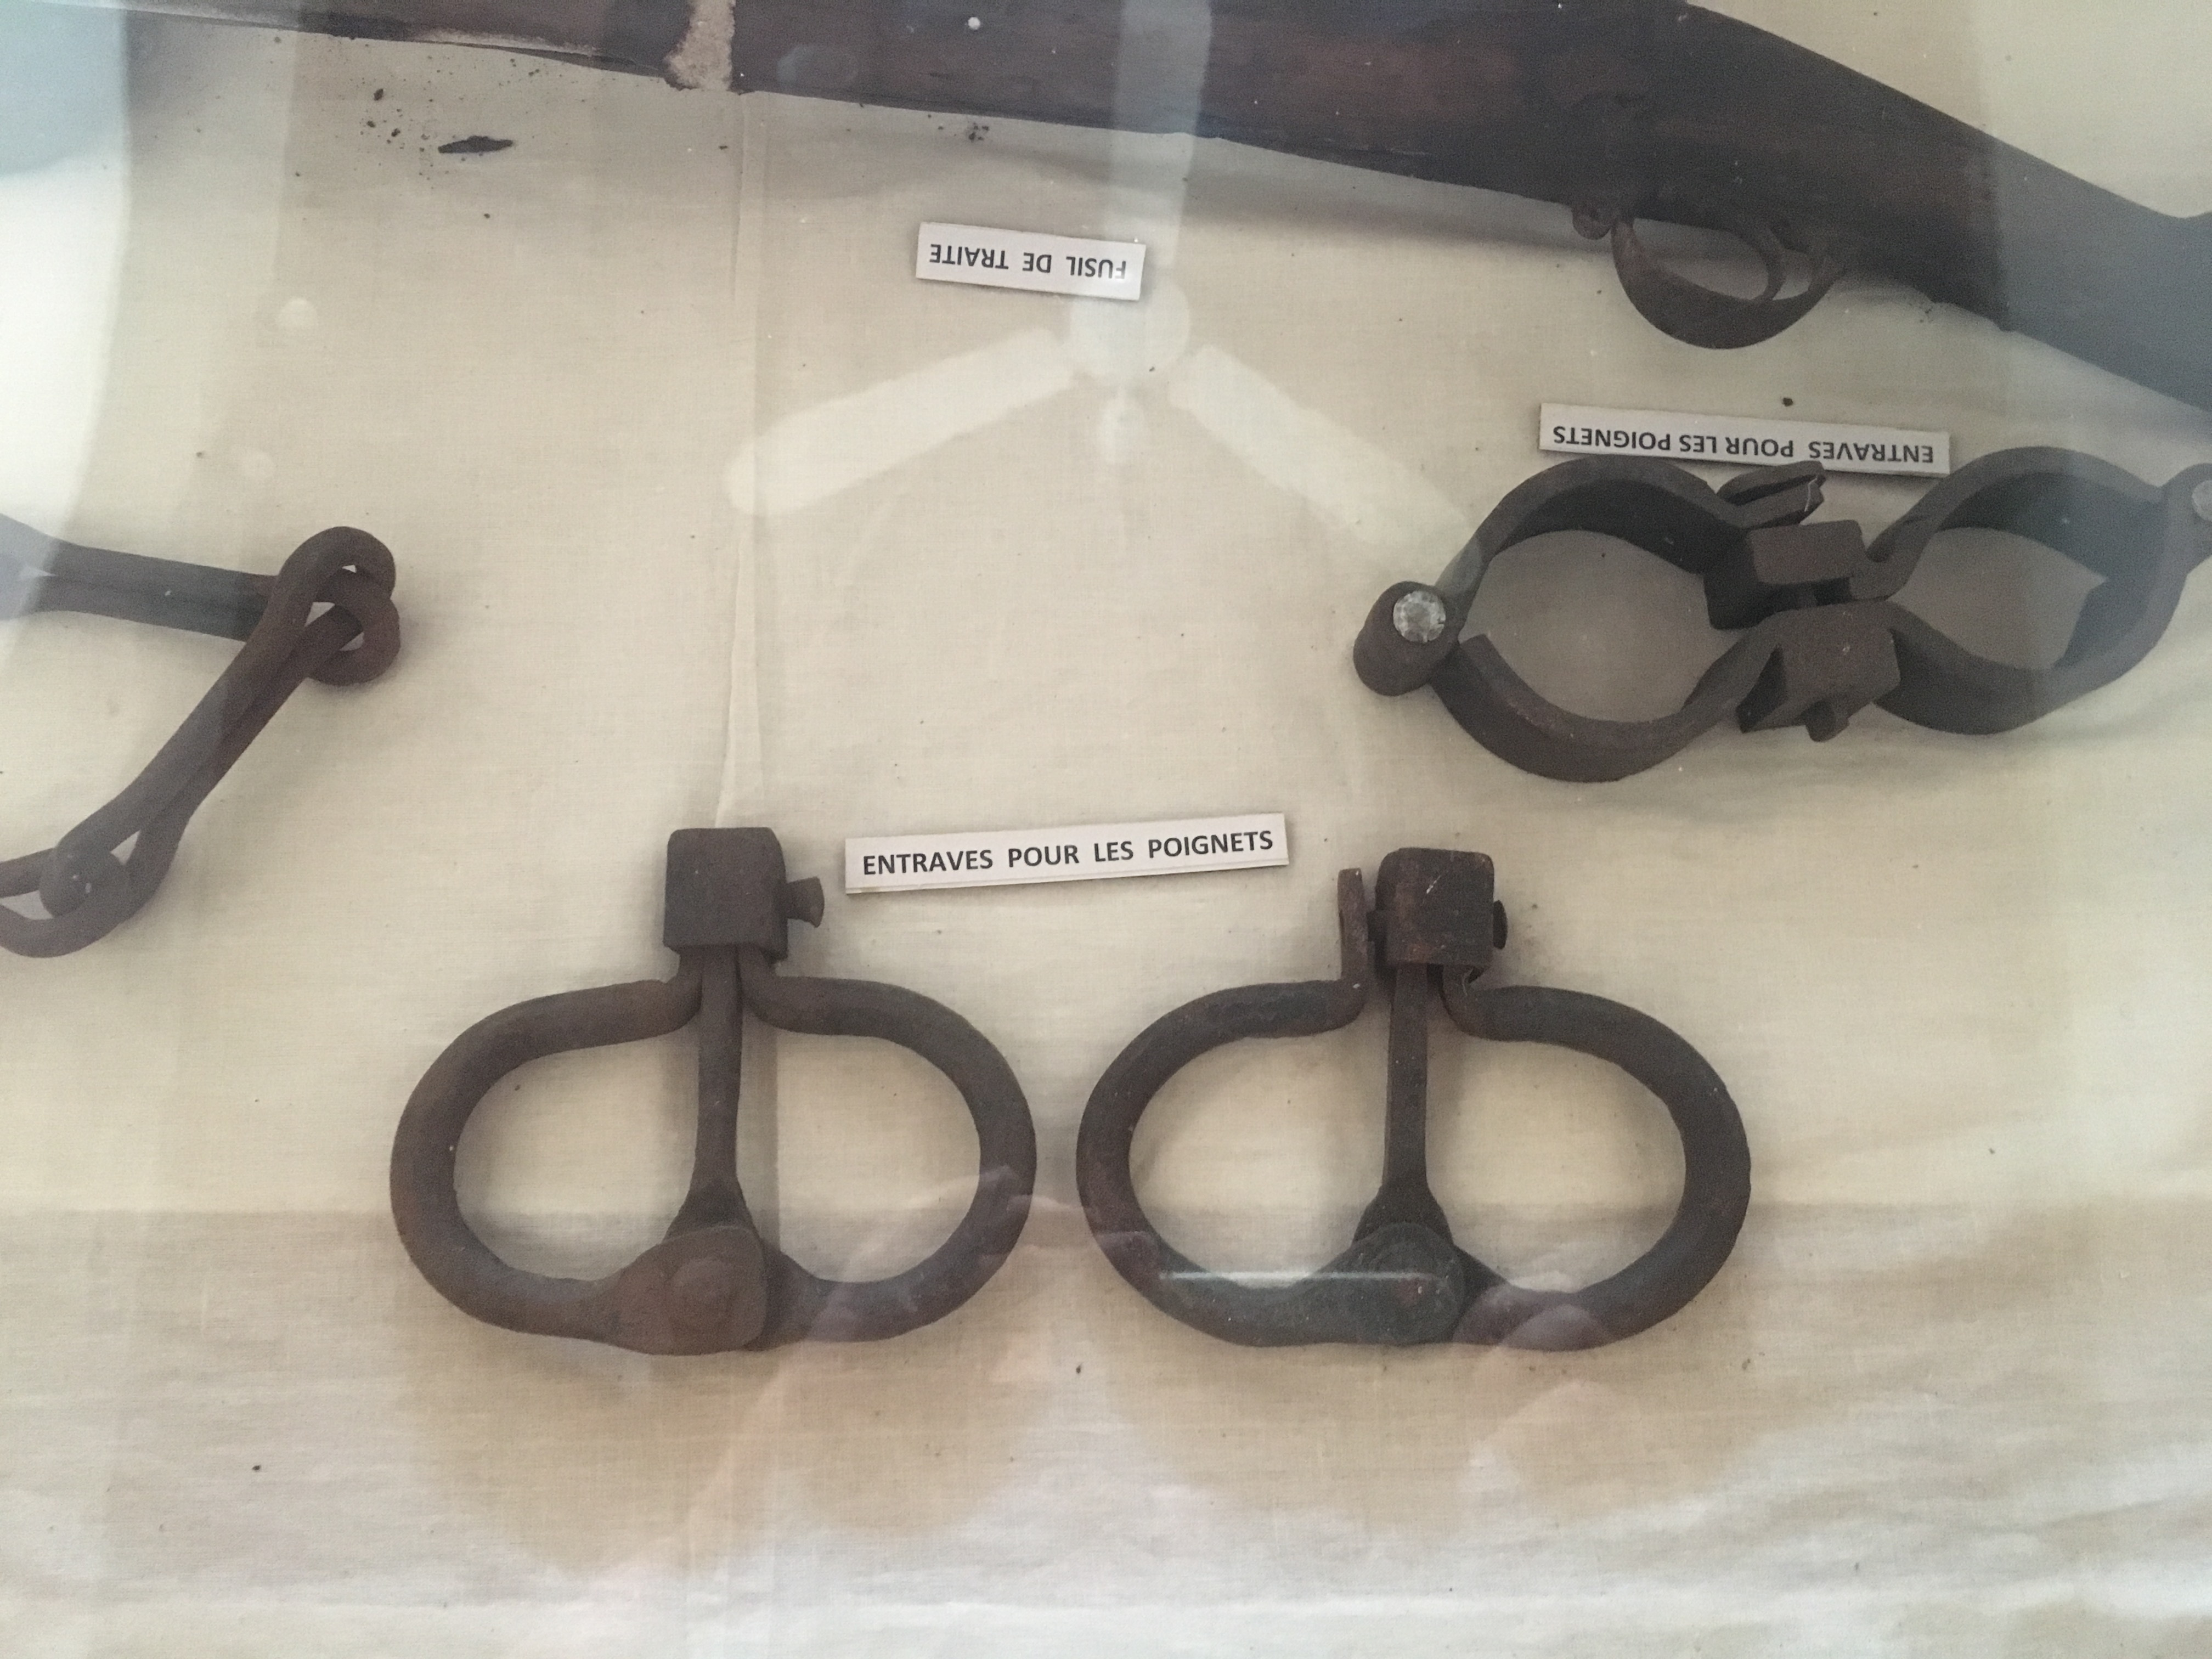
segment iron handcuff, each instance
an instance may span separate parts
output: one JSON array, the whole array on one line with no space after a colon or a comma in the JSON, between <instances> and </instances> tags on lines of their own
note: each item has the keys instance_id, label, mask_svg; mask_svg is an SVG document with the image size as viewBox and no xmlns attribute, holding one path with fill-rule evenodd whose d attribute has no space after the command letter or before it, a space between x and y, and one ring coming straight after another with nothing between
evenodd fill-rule
<instances>
[{"instance_id":1,"label":"iron handcuff","mask_svg":"<svg viewBox=\"0 0 2212 1659\"><path fill-rule=\"evenodd\" d=\"M1342 967L1336 980L1252 986L1206 995L1162 1017L1124 1048L1093 1089L1077 1145L1079 1189L1091 1230L1114 1267L1139 1293L1182 1322L1226 1341L1255 1346L1330 1343L1411 1346L1451 1342L1565 1350L1599 1346L1639 1333L1680 1311L1710 1282L1729 1257L1749 1207L1751 1160L1741 1120L1722 1080L1686 1041L1644 1014L1597 997L1551 988L1475 988L1506 933L1491 860L1480 854L1405 848L1383 860L1371 916L1360 871L1343 871L1337 888ZM1351 1024L1365 1006L1378 966L1391 985L1384 1176L1347 1249L1314 1274L1285 1287L1255 1285L1203 1267L1167 1242L1137 1199L1131 1162L1134 1133L1147 1106L1171 1077L1201 1055L1238 1039L1315 1036ZM1427 1025L1432 994L1462 1031L1480 1039L1547 1043L1595 1056L1627 1072L1666 1105L1682 1141L1685 1182L1676 1212L1662 1238L1633 1264L1579 1291L1535 1291L1516 1285L1457 1246L1426 1177Z\"/></svg>"},{"instance_id":2,"label":"iron handcuff","mask_svg":"<svg viewBox=\"0 0 2212 1659\"><path fill-rule=\"evenodd\" d=\"M477 1319L523 1333L580 1338L650 1354L698 1354L766 1349L798 1340L864 1340L893 1337L943 1318L976 1294L1013 1248L1026 1218L1037 1164L1033 1127L1019 1085L999 1051L957 1012L911 991L874 982L778 975L791 920L819 924L823 898L818 881L787 882L781 847L765 828L678 830L669 840L664 939L681 962L674 977L551 995L517 1005L481 1021L449 1045L417 1085L399 1121L391 1161L391 1200L399 1236L419 1271L442 1296ZM878 1037L912 1050L939 1069L963 1096L979 1139L979 1176L971 1205L948 1239L919 1265L880 1281L822 1279L762 1238L738 1182L736 1143L740 1027L746 1006L766 1024L797 1033ZM620 1271L589 1282L525 1272L500 1259L464 1217L454 1182L458 1144L471 1115L493 1085L523 1064L556 1054L665 1036L696 1020L699 1042L696 1140L690 1190L663 1240Z\"/></svg>"},{"instance_id":3,"label":"iron handcuff","mask_svg":"<svg viewBox=\"0 0 2212 1659\"><path fill-rule=\"evenodd\" d=\"M1733 713L1746 732L1802 726L1820 742L1836 737L1870 702L1923 726L1960 734L1994 734L2018 728L2117 679L2143 660L2169 626L2190 573L2212 553L2212 465L2189 468L2160 490L2092 456L2033 447L1996 453L1960 469L1869 546L1855 522L1806 523L1821 504L1825 472L1817 462L1748 471L1716 490L1674 464L1634 456L1573 460L1539 474L1507 495L1435 584L1397 583L1375 604L1354 647L1356 669L1370 690L1392 696L1431 686L1460 725L1492 753L1529 772L1569 782L1615 781L1662 763ZM1544 533L1591 531L1631 543L1702 579L1712 626L1742 632L1676 714L1638 722L1574 714L1542 696L1512 669L1488 635L1461 638L1483 577L1501 553ZM2083 607L2063 655L2046 671L2015 666L1977 655L1895 602L1936 535L1968 527L2008 532L2049 547L2103 579Z\"/></svg>"}]
</instances>

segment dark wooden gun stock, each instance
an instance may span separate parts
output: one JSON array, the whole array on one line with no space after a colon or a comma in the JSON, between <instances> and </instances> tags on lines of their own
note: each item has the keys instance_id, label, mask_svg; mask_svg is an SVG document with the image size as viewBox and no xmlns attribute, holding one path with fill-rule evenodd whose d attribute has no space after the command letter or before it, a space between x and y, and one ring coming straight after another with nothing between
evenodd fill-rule
<instances>
[{"instance_id":1,"label":"dark wooden gun stock","mask_svg":"<svg viewBox=\"0 0 2212 1659\"><path fill-rule=\"evenodd\" d=\"M2051 167L1875 81L1759 29L1674 0L337 0L321 9L288 0L125 0L135 6L357 35L489 43L708 84L984 116L1199 136L1561 204L1588 235L1609 238L1627 293L1647 318L1675 337L1711 348L1754 345L1795 323L1844 271L1887 276L2203 409L2212 409L2212 220L2160 214ZM1639 218L1687 223L1738 234L1766 261L1770 282L1759 299L1733 297L1692 283L1651 257L1636 232Z\"/></svg>"}]
</instances>

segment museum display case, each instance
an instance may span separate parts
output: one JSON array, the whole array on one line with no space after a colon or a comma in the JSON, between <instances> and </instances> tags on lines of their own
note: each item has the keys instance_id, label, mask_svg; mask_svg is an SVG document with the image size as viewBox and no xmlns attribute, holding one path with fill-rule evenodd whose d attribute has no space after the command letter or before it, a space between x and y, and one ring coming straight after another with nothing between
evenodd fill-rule
<instances>
[{"instance_id":1,"label":"museum display case","mask_svg":"<svg viewBox=\"0 0 2212 1659\"><path fill-rule=\"evenodd\" d=\"M1644 0L9 0L0 21L0 1236L15 1270L0 1343L0 1646L23 1655L611 1654L2183 1655L2209 1644L2212 1030L2212 112L2197 87L2212 13L2170 0L1933 0L1908 9Z\"/></svg>"}]
</instances>

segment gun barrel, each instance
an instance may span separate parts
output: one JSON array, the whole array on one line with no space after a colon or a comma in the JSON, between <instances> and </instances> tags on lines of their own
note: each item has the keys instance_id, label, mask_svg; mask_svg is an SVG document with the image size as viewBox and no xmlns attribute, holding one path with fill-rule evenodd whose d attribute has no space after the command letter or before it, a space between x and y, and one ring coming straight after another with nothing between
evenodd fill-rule
<instances>
[{"instance_id":1,"label":"gun barrel","mask_svg":"<svg viewBox=\"0 0 2212 1659\"><path fill-rule=\"evenodd\" d=\"M2164 216L2063 172L1877 82L1769 33L1677 0L70 0L371 36L491 44L708 85L1057 124L1194 134L1359 167L1555 202L1599 224L1643 216L1734 229L1747 223L1845 269L1888 276L2203 409L2212 410L2212 220ZM1729 329L1711 338L1669 326L1698 343L1739 345L1774 331Z\"/></svg>"}]
</instances>

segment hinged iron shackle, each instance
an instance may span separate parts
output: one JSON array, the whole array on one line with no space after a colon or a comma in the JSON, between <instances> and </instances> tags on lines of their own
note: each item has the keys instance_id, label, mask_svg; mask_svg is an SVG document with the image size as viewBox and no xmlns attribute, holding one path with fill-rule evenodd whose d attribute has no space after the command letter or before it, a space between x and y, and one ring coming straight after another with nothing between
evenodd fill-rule
<instances>
[{"instance_id":1,"label":"hinged iron shackle","mask_svg":"<svg viewBox=\"0 0 2212 1659\"><path fill-rule=\"evenodd\" d=\"M542 997L490 1015L456 1039L422 1078L403 1113L392 1152L391 1200L399 1237L420 1272L443 1297L479 1320L524 1333L580 1338L651 1354L700 1354L765 1349L799 1340L866 1340L896 1336L944 1317L975 1295L1012 1249L1026 1218L1036 1165L1034 1128L1020 1087L1000 1053L960 1015L927 998L888 984L779 975L792 920L819 924L823 898L818 881L787 882L780 842L766 828L679 830L668 842L665 940L681 962L674 977ZM947 1240L920 1264L880 1281L845 1282L818 1278L763 1238L738 1182L737 1133L741 1024L746 1007L767 1025L807 1034L878 1037L910 1049L942 1071L964 1098L979 1139L979 1171L971 1206ZM697 1131L690 1190L662 1242L617 1272L588 1282L526 1272L501 1261L464 1217L454 1181L461 1133L489 1090L519 1066L551 1054L665 1036L696 1020L698 1026Z\"/></svg>"},{"instance_id":2,"label":"hinged iron shackle","mask_svg":"<svg viewBox=\"0 0 2212 1659\"><path fill-rule=\"evenodd\" d=\"M1491 860L1477 854L1402 848L1382 861L1371 916L1360 871L1342 872L1338 891L1341 966L1337 980L1252 986L1204 996L1159 1018L1121 1052L1094 1088L1078 1137L1078 1186L1094 1236L1122 1277L1162 1311L1219 1340L1255 1346L1329 1343L1411 1346L1452 1342L1566 1350L1596 1346L1637 1334L1680 1311L1710 1282L1728 1258L1748 1209L1752 1164L1741 1120L1721 1079L1683 1039L1645 1015L1602 999L1556 989L1474 988L1506 934ZM1364 1009L1379 962L1391 1000L1382 1180L1347 1249L1316 1273L1286 1286L1255 1285L1203 1267L1170 1245L1143 1211L1130 1161L1136 1126L1168 1079L1204 1054L1239 1039L1313 1036L1349 1025ZM1600 1058L1626 1072L1666 1105L1682 1142L1685 1184L1674 1218L1659 1242L1628 1267L1578 1291L1544 1291L1518 1286L1457 1246L1428 1182L1426 1159L1428 1028L1431 998L1472 1037L1553 1045Z\"/></svg>"},{"instance_id":3,"label":"hinged iron shackle","mask_svg":"<svg viewBox=\"0 0 2212 1659\"><path fill-rule=\"evenodd\" d=\"M1835 738L1869 703L1928 728L1963 734L1995 734L2019 728L2120 678L2147 657L2169 626L2189 575L2212 551L2212 465L2190 468L2160 489L2094 457L2049 448L2005 451L1960 468L1870 545L1852 521L1807 522L1821 504L1825 472L1814 463L1747 472L1716 491L1683 467L1647 458L1597 458L1555 465L1510 493L1437 583L1397 583L1373 606L1353 649L1357 672L1370 690L1393 696L1431 686L1459 724L1492 752L1528 771L1569 782L1615 781L1662 763L1732 714L1746 732L1803 726L1818 742ZM1541 696L1511 668L1488 635L1462 638L1481 580L1499 555L1532 538L1562 530L1596 532L1631 543L1702 579L1711 625L1741 636L1709 667L1680 711L1655 720L1626 722L1576 714ZM1973 653L1896 602L1935 537L1952 529L2002 530L2045 545L2102 579L2083 606L2063 654L2047 670L2015 666Z\"/></svg>"},{"instance_id":4,"label":"hinged iron shackle","mask_svg":"<svg viewBox=\"0 0 2212 1659\"><path fill-rule=\"evenodd\" d=\"M166 875L192 814L301 683L311 678L330 685L357 685L379 677L398 656L402 637L392 597L396 574L392 553L371 535L349 527L325 530L299 546L273 578L72 545L0 517L0 620L45 611L78 611L243 641L237 656L140 775L118 794L45 851L0 862L0 901L37 895L42 917L0 902L0 948L33 957L64 955L96 941L144 907Z\"/></svg>"}]
</instances>

